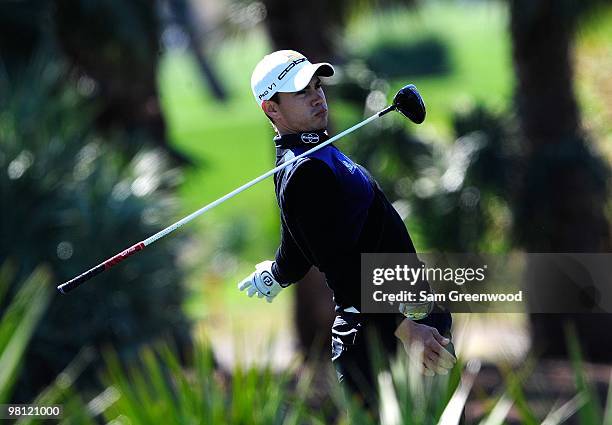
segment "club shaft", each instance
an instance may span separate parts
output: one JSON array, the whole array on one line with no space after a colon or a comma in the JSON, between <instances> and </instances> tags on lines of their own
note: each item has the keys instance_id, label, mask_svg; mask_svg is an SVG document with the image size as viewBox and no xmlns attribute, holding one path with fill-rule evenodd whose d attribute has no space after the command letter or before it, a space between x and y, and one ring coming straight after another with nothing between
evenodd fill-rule
<instances>
[{"instance_id":1,"label":"club shaft","mask_svg":"<svg viewBox=\"0 0 612 425\"><path fill-rule=\"evenodd\" d=\"M305 152L285 162L232 191L173 224L153 235L143 241L146 246L165 236L185 224L189 222L218 205L226 201L277 172L307 155L319 150L344 136L378 118L380 113L378 113L331 138L325 142L320 144Z\"/></svg>"},{"instance_id":2,"label":"club shaft","mask_svg":"<svg viewBox=\"0 0 612 425\"><path fill-rule=\"evenodd\" d=\"M93 277L112 267L132 255L171 233L196 218L270 176L302 158L312 153L317 151L350 133L382 116L392 110L394 106L390 106L331 138L307 151L283 163L212 202L185 217L151 236L92 268L80 275L58 286L57 289L64 294L74 289Z\"/></svg>"}]
</instances>

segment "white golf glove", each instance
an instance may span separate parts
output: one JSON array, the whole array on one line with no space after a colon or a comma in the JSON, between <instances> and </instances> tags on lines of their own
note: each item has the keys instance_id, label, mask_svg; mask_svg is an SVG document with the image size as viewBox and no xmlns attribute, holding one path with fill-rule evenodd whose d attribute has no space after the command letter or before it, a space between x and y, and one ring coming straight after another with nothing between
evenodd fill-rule
<instances>
[{"instance_id":1,"label":"white golf glove","mask_svg":"<svg viewBox=\"0 0 612 425\"><path fill-rule=\"evenodd\" d=\"M280 283L276 281L271 270L274 261L267 260L256 265L256 271L239 283L238 288L241 291L247 290L247 294L250 298L256 293L259 299L265 297L268 302L272 302L273 298L284 288Z\"/></svg>"}]
</instances>

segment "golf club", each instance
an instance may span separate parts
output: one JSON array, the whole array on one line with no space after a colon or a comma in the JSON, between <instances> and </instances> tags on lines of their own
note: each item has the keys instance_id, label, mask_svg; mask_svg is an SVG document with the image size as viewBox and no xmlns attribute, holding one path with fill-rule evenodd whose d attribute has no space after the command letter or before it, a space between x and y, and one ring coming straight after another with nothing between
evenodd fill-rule
<instances>
[{"instance_id":1,"label":"golf club","mask_svg":"<svg viewBox=\"0 0 612 425\"><path fill-rule=\"evenodd\" d=\"M418 91L414 85L410 84L400 89L395 96L391 105L368 118L307 151L283 163L194 212L146 239L137 243L76 277L56 287L63 295L76 288L93 277L111 268L135 253L142 250L149 245L162 238L216 206L231 198L305 156L319 150L346 135L390 112L396 110L416 124L423 123L426 114L425 105Z\"/></svg>"}]
</instances>

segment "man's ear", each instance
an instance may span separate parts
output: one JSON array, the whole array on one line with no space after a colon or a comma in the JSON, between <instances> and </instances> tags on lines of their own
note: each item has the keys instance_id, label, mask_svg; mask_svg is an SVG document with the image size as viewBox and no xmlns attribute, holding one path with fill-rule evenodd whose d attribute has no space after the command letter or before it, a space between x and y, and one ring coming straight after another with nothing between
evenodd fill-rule
<instances>
[{"instance_id":1,"label":"man's ear","mask_svg":"<svg viewBox=\"0 0 612 425\"><path fill-rule=\"evenodd\" d=\"M277 103L271 100L265 100L262 104L262 108L265 114L272 118L274 120L278 118L280 113L279 108Z\"/></svg>"}]
</instances>

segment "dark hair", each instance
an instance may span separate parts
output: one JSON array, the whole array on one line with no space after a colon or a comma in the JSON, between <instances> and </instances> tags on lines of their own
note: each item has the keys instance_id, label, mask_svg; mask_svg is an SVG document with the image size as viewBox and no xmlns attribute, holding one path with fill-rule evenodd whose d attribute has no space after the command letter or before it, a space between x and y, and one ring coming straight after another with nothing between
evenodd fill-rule
<instances>
[{"instance_id":1,"label":"dark hair","mask_svg":"<svg viewBox=\"0 0 612 425\"><path fill-rule=\"evenodd\" d=\"M268 100L273 101L278 104L280 104L280 97L278 92L277 92ZM274 123L274 122L272 118L266 114L265 114L271 122L273 125Z\"/></svg>"}]
</instances>

